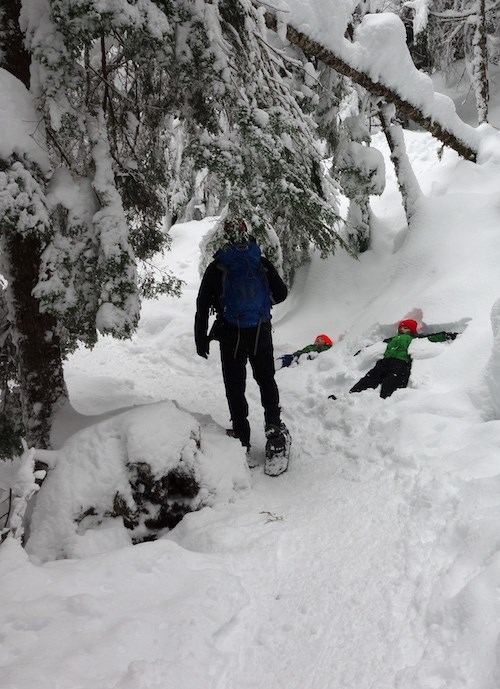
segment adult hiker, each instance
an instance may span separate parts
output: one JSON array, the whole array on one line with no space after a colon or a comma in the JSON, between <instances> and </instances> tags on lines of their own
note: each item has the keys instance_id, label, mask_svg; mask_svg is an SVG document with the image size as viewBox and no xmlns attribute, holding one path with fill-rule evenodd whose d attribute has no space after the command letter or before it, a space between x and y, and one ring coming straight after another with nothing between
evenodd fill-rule
<instances>
[{"instance_id":1,"label":"adult hiker","mask_svg":"<svg viewBox=\"0 0 500 689\"><path fill-rule=\"evenodd\" d=\"M276 362L279 364L280 368L287 367L293 364L297 364L302 356L307 359L314 359L318 354L331 348L333 341L327 334L320 334L315 338L314 343L307 346L290 354L286 354L276 359Z\"/></svg>"},{"instance_id":2,"label":"adult hiker","mask_svg":"<svg viewBox=\"0 0 500 689\"><path fill-rule=\"evenodd\" d=\"M270 261L261 255L261 251L254 238L250 235L245 221L241 219L226 219L223 228L223 246L216 254L204 273L197 298L195 322L195 341L197 354L206 359L209 354L209 342L213 339L219 341L223 378L232 424L227 433L238 439L248 450L250 446L250 426L248 420L248 405L245 395L247 361L251 366L253 375L259 387L264 416L267 444L273 451L289 449L290 437L287 428L281 419L278 388L276 383L271 325L271 305L283 302L287 296L287 287ZM216 320L209 334L207 334L210 309L216 312Z\"/></svg>"},{"instance_id":3,"label":"adult hiker","mask_svg":"<svg viewBox=\"0 0 500 689\"><path fill-rule=\"evenodd\" d=\"M418 324L414 319L406 319L399 322L397 335L384 340L387 345L382 359L378 360L373 368L369 371L350 389L350 393L360 392L370 388L375 389L380 385L380 397L386 398L393 394L396 389L407 387L411 373L412 359L409 351L411 343L417 338L421 339L425 338L432 342L442 342L455 339L458 333L439 332L427 335L421 335L417 334ZM336 399L335 395L330 395L329 399Z\"/></svg>"}]
</instances>

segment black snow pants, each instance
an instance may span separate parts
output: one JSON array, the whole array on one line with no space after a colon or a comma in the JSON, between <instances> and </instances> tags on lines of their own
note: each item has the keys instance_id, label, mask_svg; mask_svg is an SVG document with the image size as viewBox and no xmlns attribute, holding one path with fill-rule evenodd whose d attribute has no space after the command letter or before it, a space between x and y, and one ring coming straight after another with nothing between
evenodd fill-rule
<instances>
[{"instance_id":1,"label":"black snow pants","mask_svg":"<svg viewBox=\"0 0 500 689\"><path fill-rule=\"evenodd\" d=\"M275 378L274 355L270 323L263 323L260 327L240 329L229 325L224 325L219 335L223 379L234 433L245 447L250 445L250 428L248 420L248 404L245 396L246 380L246 365L249 360L254 378L260 389L261 402L264 409L265 425L272 424L279 425L280 421L279 395Z\"/></svg>"},{"instance_id":2,"label":"black snow pants","mask_svg":"<svg viewBox=\"0 0 500 689\"><path fill-rule=\"evenodd\" d=\"M360 392L369 388L375 388L381 384L380 396L383 398L389 397L396 389L407 387L411 371L411 361L408 362L393 358L381 358L372 369L351 388L350 392Z\"/></svg>"}]
</instances>

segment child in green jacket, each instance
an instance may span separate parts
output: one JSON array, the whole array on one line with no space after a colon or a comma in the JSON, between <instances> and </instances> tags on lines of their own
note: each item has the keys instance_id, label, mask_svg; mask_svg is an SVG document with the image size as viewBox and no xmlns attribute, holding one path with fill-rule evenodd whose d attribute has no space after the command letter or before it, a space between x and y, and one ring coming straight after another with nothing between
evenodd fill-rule
<instances>
[{"instance_id":1,"label":"child in green jacket","mask_svg":"<svg viewBox=\"0 0 500 689\"><path fill-rule=\"evenodd\" d=\"M279 368L287 367L294 363L298 363L300 357L307 354L306 358L311 359L316 358L311 354L320 353L329 349L333 344L333 340L328 335L320 334L315 339L313 344L308 345L302 349L296 351L292 354L286 354L276 360L277 363L280 362Z\"/></svg>"},{"instance_id":2,"label":"child in green jacket","mask_svg":"<svg viewBox=\"0 0 500 689\"><path fill-rule=\"evenodd\" d=\"M387 346L382 359L378 360L373 368L369 371L353 386L349 392L360 392L370 388L374 389L380 385L380 397L385 398L393 394L396 389L407 387L411 371L412 360L408 350L410 345L415 338L426 338L432 342L442 342L455 339L458 333L440 332L425 336L417 334L418 323L412 319L404 319L398 325L398 333L394 336L385 340ZM336 399L335 395L330 395L329 399Z\"/></svg>"}]
</instances>

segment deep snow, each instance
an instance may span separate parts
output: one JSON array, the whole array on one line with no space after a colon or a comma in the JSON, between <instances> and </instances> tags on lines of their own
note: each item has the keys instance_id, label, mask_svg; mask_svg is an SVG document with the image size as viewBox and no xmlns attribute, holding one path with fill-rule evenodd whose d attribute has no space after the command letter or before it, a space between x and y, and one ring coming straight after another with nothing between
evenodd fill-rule
<instances>
[{"instance_id":1,"label":"deep snow","mask_svg":"<svg viewBox=\"0 0 500 689\"><path fill-rule=\"evenodd\" d=\"M265 477L262 466L244 471L252 484L187 517L161 540L130 547L123 529L108 523L71 559L36 563L12 540L0 548L1 686L5 689L275 689L421 689L495 689L499 686L500 576L500 428L488 380L493 341L490 312L500 293L499 168L493 159L478 167L447 151L439 162L436 143L427 134L407 133L408 150L426 197L410 231L406 231L393 178L383 196L374 201L376 223L373 248L357 261L341 253L302 270L288 300L274 312L276 355L298 349L324 331L335 339L335 346L315 359L277 373L285 420L294 438L289 472L278 478ZM94 351L80 350L65 367L73 404L79 415L62 419L55 433L59 446L70 432L117 408L139 405L137 412L157 419L159 400L175 400L189 412L210 416L221 435L228 420L216 344L207 362L196 356L192 335L195 297L199 285L198 244L214 219L175 226L173 249L164 262L188 283L182 298L145 302L139 331L129 343L102 338ZM350 396L345 393L380 354L380 342L404 316L416 317L428 330L455 329L463 333L454 342L425 346L415 361L410 387L383 401L375 391ZM249 379L253 452L263 454L262 413L255 384ZM225 459L242 464L241 449L231 440ZM336 402L326 399L331 391L340 396ZM374 143L386 152L381 137Z\"/></svg>"}]
</instances>

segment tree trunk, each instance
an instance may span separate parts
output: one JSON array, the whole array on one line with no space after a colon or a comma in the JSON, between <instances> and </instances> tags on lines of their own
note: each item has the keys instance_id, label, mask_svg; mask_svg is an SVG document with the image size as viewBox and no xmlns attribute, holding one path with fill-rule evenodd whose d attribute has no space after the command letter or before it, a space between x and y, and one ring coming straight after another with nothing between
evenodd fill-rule
<instances>
[{"instance_id":1,"label":"tree trunk","mask_svg":"<svg viewBox=\"0 0 500 689\"><path fill-rule=\"evenodd\" d=\"M7 267L8 293L7 297L10 305L14 328L23 420L28 447L50 448L50 431L53 413L66 397L66 389L64 383L60 340L57 334L57 322L51 314L40 313L39 302L33 296L32 291L38 282L41 250L40 240L35 237L25 237L15 233L5 238L3 245Z\"/></svg>"},{"instance_id":2,"label":"tree trunk","mask_svg":"<svg viewBox=\"0 0 500 689\"><path fill-rule=\"evenodd\" d=\"M56 319L52 316L41 312L39 302L33 295L32 291L38 282L42 247L41 240L35 236L26 236L8 230L4 235L1 249L4 255L2 261L8 285L6 295L10 311L9 318L12 320L21 398L23 422L28 445L43 448L50 448L50 430L53 414L59 404L66 398L60 342ZM19 25L20 0L11 0L3 4L4 18L4 43L6 47L1 65L29 88L29 75L30 57L24 47L23 38Z\"/></svg>"},{"instance_id":3,"label":"tree trunk","mask_svg":"<svg viewBox=\"0 0 500 689\"><path fill-rule=\"evenodd\" d=\"M414 173L406 151L402 127L394 121L395 109L393 105L384 105L380 107L379 114L381 125L383 130L391 153L391 160L394 166L408 226L410 226L411 219L415 212L417 204L421 197L422 193L417 179Z\"/></svg>"},{"instance_id":4,"label":"tree trunk","mask_svg":"<svg viewBox=\"0 0 500 689\"><path fill-rule=\"evenodd\" d=\"M478 123L481 124L488 121L488 104L489 98L487 41L485 0L477 0L476 5L476 14L474 22L473 52L472 75L477 107L478 117Z\"/></svg>"},{"instance_id":5,"label":"tree trunk","mask_svg":"<svg viewBox=\"0 0 500 689\"><path fill-rule=\"evenodd\" d=\"M3 0L2 5L2 18L3 22L2 31L2 48L4 52L4 56L0 63L0 66L4 68L19 79L29 89L30 71L30 54L24 49L23 38L19 26L19 18L21 6L21 0Z\"/></svg>"},{"instance_id":6,"label":"tree trunk","mask_svg":"<svg viewBox=\"0 0 500 689\"><path fill-rule=\"evenodd\" d=\"M391 88L380 82L375 82L366 74L355 69L331 51L291 26L287 25L286 37L291 43L300 47L305 54L317 58L339 73L349 78L354 82L360 85L373 95L381 97L386 101L395 105L400 112L415 122L465 159L476 162L477 152L436 119L426 115L416 106L403 99ZM266 11L264 15L267 28L277 32L277 19L273 13Z\"/></svg>"},{"instance_id":7,"label":"tree trunk","mask_svg":"<svg viewBox=\"0 0 500 689\"><path fill-rule=\"evenodd\" d=\"M371 211L369 197L350 199L346 221L346 228L349 235L349 244L356 254L363 253L370 248L370 244Z\"/></svg>"}]
</instances>

